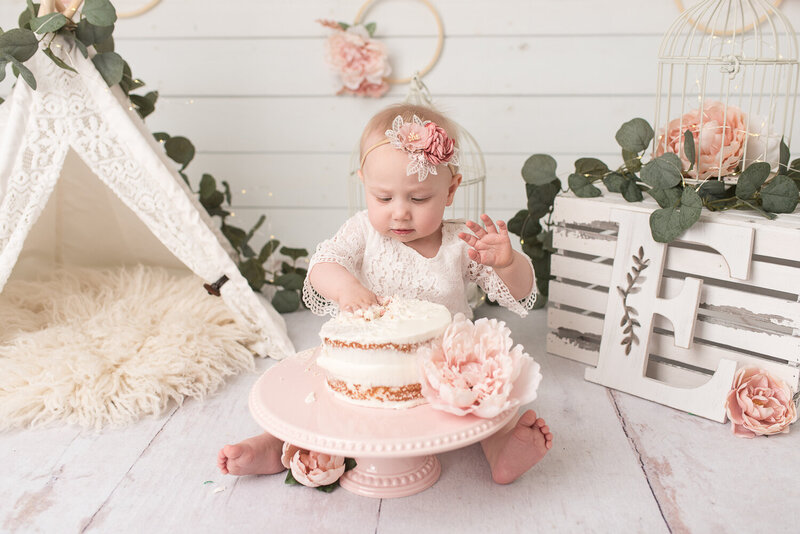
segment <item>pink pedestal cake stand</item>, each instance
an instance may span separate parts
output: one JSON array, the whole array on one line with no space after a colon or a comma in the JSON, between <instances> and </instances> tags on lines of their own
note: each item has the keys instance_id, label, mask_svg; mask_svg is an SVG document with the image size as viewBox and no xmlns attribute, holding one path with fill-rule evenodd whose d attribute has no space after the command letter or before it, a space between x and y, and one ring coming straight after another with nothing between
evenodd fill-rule
<instances>
[{"instance_id":1,"label":"pink pedestal cake stand","mask_svg":"<svg viewBox=\"0 0 800 534\"><path fill-rule=\"evenodd\" d=\"M506 425L515 415L517 409L510 409L491 419L483 419L473 416L456 416L435 410L428 405L398 410L361 407L336 398L327 388L323 372L315 365L316 349L311 349L283 360L265 372L253 386L249 399L250 410L256 421L270 434L300 447L330 454L355 458L358 466L342 475L340 486L362 496L381 498L409 496L431 487L439 478L441 467L434 454L460 448L488 437Z\"/></svg>"}]
</instances>

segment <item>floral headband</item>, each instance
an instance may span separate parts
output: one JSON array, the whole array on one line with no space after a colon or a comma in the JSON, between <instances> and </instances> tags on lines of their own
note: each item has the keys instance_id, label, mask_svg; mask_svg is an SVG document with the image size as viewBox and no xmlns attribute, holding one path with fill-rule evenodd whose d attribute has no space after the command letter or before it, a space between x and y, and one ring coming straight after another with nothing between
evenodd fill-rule
<instances>
[{"instance_id":1,"label":"floral headband","mask_svg":"<svg viewBox=\"0 0 800 534\"><path fill-rule=\"evenodd\" d=\"M391 144L394 148L407 152L410 160L406 170L408 176L417 173L420 182L425 180L429 174L437 175L436 165L447 163L452 173L456 174L455 167L459 165L459 161L454 139L448 136L445 130L432 121L423 121L414 115L411 122L406 122L399 114L393 121L391 129L385 132L387 139L380 141L366 150L361 159L360 167L363 167L367 155L376 148L385 144Z\"/></svg>"}]
</instances>

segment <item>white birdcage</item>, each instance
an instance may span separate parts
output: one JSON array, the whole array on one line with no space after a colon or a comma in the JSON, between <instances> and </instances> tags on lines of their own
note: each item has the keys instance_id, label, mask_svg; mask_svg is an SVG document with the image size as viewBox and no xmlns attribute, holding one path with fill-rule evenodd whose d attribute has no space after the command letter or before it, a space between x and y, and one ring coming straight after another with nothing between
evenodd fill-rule
<instances>
[{"instance_id":1,"label":"white birdcage","mask_svg":"<svg viewBox=\"0 0 800 534\"><path fill-rule=\"evenodd\" d=\"M460 163L458 170L462 175L462 182L457 191L452 205L446 210L445 217L452 219L468 219L479 222L479 217L485 210L485 188L486 172L483 154L475 139L468 131L455 121L451 121L457 129L455 133L459 150L458 154ZM357 175L360 162L360 146L356 145L351 155L350 171L348 184L349 200L349 210L351 215L365 208L363 187ZM429 90L424 84L417 73L411 79L409 90L404 102L434 108Z\"/></svg>"},{"instance_id":2,"label":"white birdcage","mask_svg":"<svg viewBox=\"0 0 800 534\"><path fill-rule=\"evenodd\" d=\"M697 158L694 170L683 174L690 180L714 178L733 182L743 169L756 161L768 161L775 172L780 159L781 140L790 145L798 83L798 50L797 37L787 17L766 0L703 0L682 13L665 34L659 51L657 97L654 122L655 134L653 144L655 155L671 151L682 157L684 172L690 165L684 154L684 131L692 130Z\"/></svg>"}]
</instances>

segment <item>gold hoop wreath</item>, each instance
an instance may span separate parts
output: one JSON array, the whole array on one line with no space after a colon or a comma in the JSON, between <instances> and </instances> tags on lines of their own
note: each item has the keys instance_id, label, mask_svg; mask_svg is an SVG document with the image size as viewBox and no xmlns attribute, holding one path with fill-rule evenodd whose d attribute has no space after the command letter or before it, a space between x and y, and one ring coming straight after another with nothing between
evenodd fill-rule
<instances>
[{"instance_id":1,"label":"gold hoop wreath","mask_svg":"<svg viewBox=\"0 0 800 534\"><path fill-rule=\"evenodd\" d=\"M436 49L432 58L428 64L418 72L417 76L421 77L428 73L433 68L440 58L443 46L444 34L442 21L438 13L432 4L427 0L420 0L430 11L433 15L436 23L438 32ZM354 24L360 24L364 16L375 3L377 0L367 0L360 8L354 20ZM386 78L385 81L391 84L405 84L411 82L414 77L414 75L402 78Z\"/></svg>"},{"instance_id":2,"label":"gold hoop wreath","mask_svg":"<svg viewBox=\"0 0 800 534\"><path fill-rule=\"evenodd\" d=\"M768 12L760 18L756 23L752 23L745 27L740 29L734 29L718 34L726 36L741 33L745 33L754 28L755 26L760 25L765 21L772 12ZM705 33L709 33L709 28L708 28L701 24L697 24L696 20L688 19L689 22ZM683 4L682 0L674 0L675 3L680 13L684 13L686 10ZM777 9L781 4L783 0L775 0L773 7Z\"/></svg>"},{"instance_id":3,"label":"gold hoop wreath","mask_svg":"<svg viewBox=\"0 0 800 534\"><path fill-rule=\"evenodd\" d=\"M141 15L148 12L161 2L161 0L150 0L147 4L139 8L126 12L121 13L117 13L117 18L133 18Z\"/></svg>"}]
</instances>

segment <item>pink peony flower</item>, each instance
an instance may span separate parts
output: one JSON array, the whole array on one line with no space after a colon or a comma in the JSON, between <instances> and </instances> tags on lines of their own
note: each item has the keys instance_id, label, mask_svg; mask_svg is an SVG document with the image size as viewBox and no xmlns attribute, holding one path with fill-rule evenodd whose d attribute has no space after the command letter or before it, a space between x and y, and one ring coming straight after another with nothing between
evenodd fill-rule
<instances>
[{"instance_id":1,"label":"pink peony flower","mask_svg":"<svg viewBox=\"0 0 800 534\"><path fill-rule=\"evenodd\" d=\"M780 379L763 370L753 367L745 367L736 372L732 389L728 395L726 404L727 414L731 421L733 433L738 436L751 438L757 435L766 435L789 432L788 426L797 419L797 412L790 388Z\"/></svg>"},{"instance_id":2,"label":"pink peony flower","mask_svg":"<svg viewBox=\"0 0 800 534\"><path fill-rule=\"evenodd\" d=\"M325 486L334 483L341 477L345 470L345 458L341 456L333 456L300 448L285 442L282 451L281 462L286 468L291 470L293 477L300 483L309 487Z\"/></svg>"},{"instance_id":3,"label":"pink peony flower","mask_svg":"<svg viewBox=\"0 0 800 534\"><path fill-rule=\"evenodd\" d=\"M336 72L342 85L339 94L351 94L363 96L379 97L389 90L389 85L384 79L392 72L388 62L386 50L383 44L371 38L363 25L353 25L344 30L340 27L333 32L327 41L326 60Z\"/></svg>"},{"instance_id":4,"label":"pink peony flower","mask_svg":"<svg viewBox=\"0 0 800 534\"><path fill-rule=\"evenodd\" d=\"M425 126L429 133L429 142L424 152L425 157L432 165L438 165L444 162L448 162L452 157L454 153L454 140L448 136L445 130L432 122L427 122Z\"/></svg>"},{"instance_id":5,"label":"pink peony flower","mask_svg":"<svg viewBox=\"0 0 800 534\"><path fill-rule=\"evenodd\" d=\"M726 108L722 103L715 101L707 101L703 107L702 124L702 132L700 127L701 117L699 109L690 111L680 118L670 121L665 131L659 132L655 155L657 157L667 152L676 153L681 159L684 172L688 176L702 180L720 175L724 177L734 173L742 160L747 129L747 123L743 112L737 107L730 105ZM692 131L697 158L696 167L689 171L690 163L683 150L684 142L684 133L687 129Z\"/></svg>"},{"instance_id":6,"label":"pink peony flower","mask_svg":"<svg viewBox=\"0 0 800 534\"><path fill-rule=\"evenodd\" d=\"M432 140L431 135L431 129L424 125L417 123L413 122L404 122L397 132L397 138L408 152L418 152L427 149Z\"/></svg>"},{"instance_id":7,"label":"pink peony flower","mask_svg":"<svg viewBox=\"0 0 800 534\"><path fill-rule=\"evenodd\" d=\"M481 318L474 323L461 314L456 314L452 323L446 330L441 341L421 351L421 376L422 393L433 408L459 415L473 414L485 418L491 418L512 407L533 401L541 378L540 367L519 345L513 346L509 331L505 324L494 319ZM513 389L514 397L510 397Z\"/></svg>"}]
</instances>

